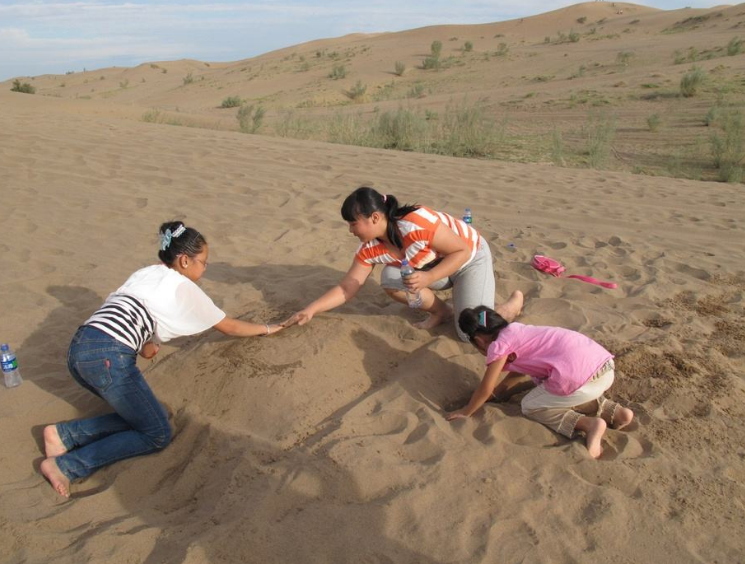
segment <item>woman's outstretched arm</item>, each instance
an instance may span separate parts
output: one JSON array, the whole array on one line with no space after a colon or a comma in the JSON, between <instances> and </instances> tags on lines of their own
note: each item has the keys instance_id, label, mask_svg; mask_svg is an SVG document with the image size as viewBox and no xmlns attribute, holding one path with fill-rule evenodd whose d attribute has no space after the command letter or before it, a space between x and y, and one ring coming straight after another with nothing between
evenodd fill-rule
<instances>
[{"instance_id":1,"label":"woman's outstretched arm","mask_svg":"<svg viewBox=\"0 0 745 564\"><path fill-rule=\"evenodd\" d=\"M277 324L272 325L268 324L260 324L248 322L233 318L226 317L212 327L228 336L243 337L261 336L271 334L281 330L284 326Z\"/></svg>"},{"instance_id":2,"label":"woman's outstretched arm","mask_svg":"<svg viewBox=\"0 0 745 564\"><path fill-rule=\"evenodd\" d=\"M300 311L296 313L282 324L285 328L295 324L302 325L309 322L315 314L325 312L340 306L349 301L356 295L371 273L374 268L362 264L355 259L352 265L340 283L329 290L317 299Z\"/></svg>"},{"instance_id":3,"label":"woman's outstretched arm","mask_svg":"<svg viewBox=\"0 0 745 564\"><path fill-rule=\"evenodd\" d=\"M451 412L446 415L447 420L451 421L460 418L468 418L480 408L492 395L495 389L504 377L502 372L507 360L506 356L495 361L488 365L486 372L481 382L473 394L469 402L464 408Z\"/></svg>"}]
</instances>

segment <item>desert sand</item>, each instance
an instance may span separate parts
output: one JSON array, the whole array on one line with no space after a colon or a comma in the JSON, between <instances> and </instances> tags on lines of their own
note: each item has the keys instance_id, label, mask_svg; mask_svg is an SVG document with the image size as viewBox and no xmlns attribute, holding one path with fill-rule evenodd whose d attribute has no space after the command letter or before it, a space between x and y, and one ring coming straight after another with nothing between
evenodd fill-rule
<instances>
[{"instance_id":1,"label":"desert sand","mask_svg":"<svg viewBox=\"0 0 745 564\"><path fill-rule=\"evenodd\" d=\"M138 111L91 101L0 92L0 165L2 169L2 340L15 348L25 382L19 388L0 390L0 563L338 563L617 562L738 563L745 552L745 388L743 298L745 287L745 194L741 185L400 152L140 122ZM564 326L592 336L616 355L617 371L612 396L634 408L637 422L625 431L607 431L601 460L590 459L581 439L568 440L521 416L519 402L489 404L468 421L446 422L444 412L464 404L483 373L483 359L470 345L458 342L450 324L426 332L411 325L420 315L388 300L374 277L350 304L264 339L231 339L213 331L166 344L152 362L139 359L142 370L172 416L174 441L164 452L118 463L73 486L70 500L61 499L38 473L44 424L105 412L107 406L74 383L66 369L66 349L75 330L134 270L157 262L159 224L177 218L203 231L210 244L210 265L200 285L227 314L257 321L281 321L337 282L347 269L358 243L338 213L342 200L353 188L364 185L459 216L467 206L493 251L499 300L520 289L527 298L520 322ZM543 274L529 266L537 252L560 260L570 272L618 282L615 291Z\"/></svg>"}]
</instances>

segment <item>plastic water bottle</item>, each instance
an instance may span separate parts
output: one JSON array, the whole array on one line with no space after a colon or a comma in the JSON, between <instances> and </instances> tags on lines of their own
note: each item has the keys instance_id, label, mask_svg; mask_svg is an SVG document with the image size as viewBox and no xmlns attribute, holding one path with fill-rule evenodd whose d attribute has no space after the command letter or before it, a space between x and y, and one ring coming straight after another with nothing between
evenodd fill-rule
<instances>
[{"instance_id":1,"label":"plastic water bottle","mask_svg":"<svg viewBox=\"0 0 745 564\"><path fill-rule=\"evenodd\" d=\"M418 309L422 307L422 300L420 292L413 293L407 290L406 292L407 300L409 307ZM402 279L416 272L414 268L409 264L408 260L404 259L401 263L401 273Z\"/></svg>"},{"instance_id":2,"label":"plastic water bottle","mask_svg":"<svg viewBox=\"0 0 745 564\"><path fill-rule=\"evenodd\" d=\"M470 208L466 208L464 213L463 220L466 224L471 225L473 221L472 216L472 212Z\"/></svg>"},{"instance_id":3,"label":"plastic water bottle","mask_svg":"<svg viewBox=\"0 0 745 564\"><path fill-rule=\"evenodd\" d=\"M2 344L0 347L2 370L4 377L4 383L7 388L15 387L21 384L22 380L15 353L10 348L8 344Z\"/></svg>"}]
</instances>

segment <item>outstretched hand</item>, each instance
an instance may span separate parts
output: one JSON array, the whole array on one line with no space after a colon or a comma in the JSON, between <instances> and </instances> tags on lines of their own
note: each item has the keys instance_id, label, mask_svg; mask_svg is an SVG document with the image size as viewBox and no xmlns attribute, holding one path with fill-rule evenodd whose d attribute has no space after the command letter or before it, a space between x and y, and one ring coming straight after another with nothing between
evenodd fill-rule
<instances>
[{"instance_id":1,"label":"outstretched hand","mask_svg":"<svg viewBox=\"0 0 745 564\"><path fill-rule=\"evenodd\" d=\"M293 315L282 323L281 327L286 328L296 324L301 326L309 322L313 318L313 314L305 310L301 310Z\"/></svg>"},{"instance_id":2,"label":"outstretched hand","mask_svg":"<svg viewBox=\"0 0 745 564\"><path fill-rule=\"evenodd\" d=\"M286 327L282 324L269 324L267 325L268 331L265 335L270 335L280 331Z\"/></svg>"}]
</instances>

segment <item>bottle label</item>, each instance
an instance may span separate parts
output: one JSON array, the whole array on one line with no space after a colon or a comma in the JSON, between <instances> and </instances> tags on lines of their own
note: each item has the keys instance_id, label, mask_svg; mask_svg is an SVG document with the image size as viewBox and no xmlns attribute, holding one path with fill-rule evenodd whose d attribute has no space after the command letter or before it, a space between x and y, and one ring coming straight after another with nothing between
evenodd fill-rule
<instances>
[{"instance_id":1,"label":"bottle label","mask_svg":"<svg viewBox=\"0 0 745 564\"><path fill-rule=\"evenodd\" d=\"M9 372L17 369L17 361L16 356L9 359L2 359L2 372Z\"/></svg>"}]
</instances>

